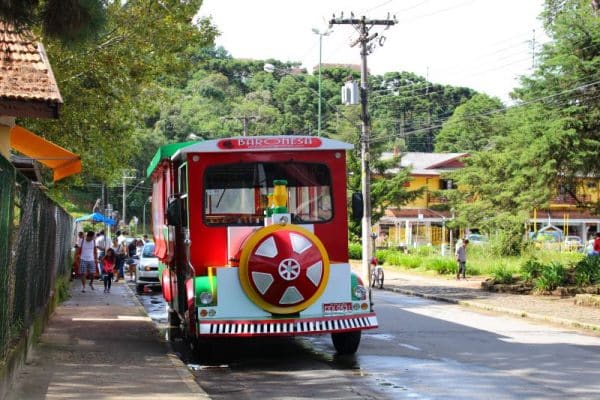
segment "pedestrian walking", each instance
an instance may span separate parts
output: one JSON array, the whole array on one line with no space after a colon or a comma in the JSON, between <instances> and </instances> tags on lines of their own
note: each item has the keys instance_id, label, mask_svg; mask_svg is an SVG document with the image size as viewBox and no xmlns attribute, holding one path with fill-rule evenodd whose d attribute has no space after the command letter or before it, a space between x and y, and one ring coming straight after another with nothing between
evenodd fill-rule
<instances>
[{"instance_id":1,"label":"pedestrian walking","mask_svg":"<svg viewBox=\"0 0 600 400\"><path fill-rule=\"evenodd\" d=\"M81 260L80 259L80 250L83 242L85 238L85 235L83 231L79 231L78 236L74 245L75 253L75 254L72 271L71 280L76 279L74 278L79 278L79 268Z\"/></svg>"},{"instance_id":2,"label":"pedestrian walking","mask_svg":"<svg viewBox=\"0 0 600 400\"><path fill-rule=\"evenodd\" d=\"M98 256L97 271L99 275L102 273L102 267L101 262L107 248L111 246L108 245L110 244L107 240L104 230L100 230L97 235L96 238L96 246L98 254Z\"/></svg>"},{"instance_id":3,"label":"pedestrian walking","mask_svg":"<svg viewBox=\"0 0 600 400\"><path fill-rule=\"evenodd\" d=\"M114 250L110 247L106 252L106 253L102 261L103 271L104 293L110 293L111 286L113 277L113 273L116 267L116 259Z\"/></svg>"},{"instance_id":4,"label":"pedestrian walking","mask_svg":"<svg viewBox=\"0 0 600 400\"><path fill-rule=\"evenodd\" d=\"M124 278L124 265L127 258L127 247L125 241L119 243L117 238L116 243L116 248L115 246L115 242L113 242L113 246L115 254L116 260L115 279L113 281L118 282L120 278Z\"/></svg>"},{"instance_id":5,"label":"pedestrian walking","mask_svg":"<svg viewBox=\"0 0 600 400\"><path fill-rule=\"evenodd\" d=\"M458 266L457 275L457 279L460 279L460 275L462 274L463 279L466 279L466 263L467 259L466 248L469 242L469 239L463 239L460 245L456 247L455 254Z\"/></svg>"},{"instance_id":6,"label":"pedestrian walking","mask_svg":"<svg viewBox=\"0 0 600 400\"><path fill-rule=\"evenodd\" d=\"M86 278L89 278L89 286L91 290L94 290L93 281L95 275L98 258L96 244L94 240L94 231L88 231L78 250L79 253L80 263L79 271L82 284L82 293L85 293Z\"/></svg>"}]
</instances>

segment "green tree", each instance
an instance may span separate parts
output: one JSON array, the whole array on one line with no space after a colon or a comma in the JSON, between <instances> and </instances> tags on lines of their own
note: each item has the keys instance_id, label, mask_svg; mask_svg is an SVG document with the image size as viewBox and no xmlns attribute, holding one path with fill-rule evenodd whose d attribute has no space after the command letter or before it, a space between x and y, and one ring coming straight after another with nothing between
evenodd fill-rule
<instances>
[{"instance_id":1,"label":"green tree","mask_svg":"<svg viewBox=\"0 0 600 400\"><path fill-rule=\"evenodd\" d=\"M499 99L490 97L484 94L477 94L463 104L457 107L451 117L444 124L442 128L436 137L435 152L470 152L483 150L493 145L494 137L501 133L501 121L497 114L503 109L503 105Z\"/></svg>"},{"instance_id":2,"label":"green tree","mask_svg":"<svg viewBox=\"0 0 600 400\"><path fill-rule=\"evenodd\" d=\"M107 9L107 23L101 36L90 45L65 46L60 42L49 39L45 41L64 102L60 121L28 120L27 126L80 155L84 166L84 177L96 178L106 182L121 174L121 168L129 163L145 139L141 133L145 127L147 116L156 112L154 105L167 92L156 84L171 85L178 82L186 76L190 61L191 48L211 45L216 32L207 20L200 21L195 25L191 22L201 4L201 0L151 2L132 0L123 4L116 2L109 3ZM68 180L59 185L69 185Z\"/></svg>"},{"instance_id":3,"label":"green tree","mask_svg":"<svg viewBox=\"0 0 600 400\"><path fill-rule=\"evenodd\" d=\"M103 27L106 21L106 14L105 1L101 0L22 0L18 1L2 0L0 4L0 21L8 22L18 27L33 28L40 27L44 35L57 38L67 43L80 42L94 37Z\"/></svg>"},{"instance_id":4,"label":"green tree","mask_svg":"<svg viewBox=\"0 0 600 400\"><path fill-rule=\"evenodd\" d=\"M546 30L552 39L542 50L538 67L532 77L522 78L523 87L515 90L515 97L525 103L541 103L549 112L545 115L552 120L552 130L537 139L545 144L546 151L545 158L552 160L555 170L554 180L558 179L563 187L575 188L577 184L581 184L580 176L600 176L600 166L596 159L600 147L600 100L598 93L600 86L600 19L595 3L587 0L547 0L543 16ZM585 203L584 199L578 199L581 205L600 210L599 204ZM576 195L572 189L571 194Z\"/></svg>"}]
</instances>

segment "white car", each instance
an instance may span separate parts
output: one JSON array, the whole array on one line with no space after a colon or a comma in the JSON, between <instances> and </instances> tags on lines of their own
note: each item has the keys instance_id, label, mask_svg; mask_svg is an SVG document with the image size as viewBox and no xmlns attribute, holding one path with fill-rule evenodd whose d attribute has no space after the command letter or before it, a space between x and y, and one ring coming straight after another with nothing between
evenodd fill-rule
<instances>
[{"instance_id":1,"label":"white car","mask_svg":"<svg viewBox=\"0 0 600 400\"><path fill-rule=\"evenodd\" d=\"M140 253L137 261L135 279L136 290L141 293L146 285L153 286L160 286L158 266L158 259L154 254L155 243L149 242L144 244Z\"/></svg>"},{"instance_id":2,"label":"white car","mask_svg":"<svg viewBox=\"0 0 600 400\"><path fill-rule=\"evenodd\" d=\"M564 240L565 250L572 251L576 251L580 252L584 251L585 246L581 237L574 235L567 235Z\"/></svg>"}]
</instances>

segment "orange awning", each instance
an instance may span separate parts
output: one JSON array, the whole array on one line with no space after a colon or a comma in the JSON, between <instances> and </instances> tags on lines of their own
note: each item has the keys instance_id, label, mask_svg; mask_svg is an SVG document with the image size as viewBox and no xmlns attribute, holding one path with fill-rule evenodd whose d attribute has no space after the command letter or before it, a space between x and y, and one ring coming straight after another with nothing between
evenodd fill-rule
<instances>
[{"instance_id":1,"label":"orange awning","mask_svg":"<svg viewBox=\"0 0 600 400\"><path fill-rule=\"evenodd\" d=\"M15 150L45 165L53 170L53 180L56 181L77 173L80 173L82 168L80 157L57 145L39 136L20 126L16 125L11 129L10 133L11 147Z\"/></svg>"}]
</instances>

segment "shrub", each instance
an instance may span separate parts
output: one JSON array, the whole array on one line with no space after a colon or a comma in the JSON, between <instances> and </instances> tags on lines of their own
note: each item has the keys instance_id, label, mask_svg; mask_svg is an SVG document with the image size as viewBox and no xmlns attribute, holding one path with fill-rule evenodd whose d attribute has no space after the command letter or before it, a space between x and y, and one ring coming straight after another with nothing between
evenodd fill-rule
<instances>
[{"instance_id":1,"label":"shrub","mask_svg":"<svg viewBox=\"0 0 600 400\"><path fill-rule=\"evenodd\" d=\"M387 261L390 256L391 253L392 255L395 251L391 249L380 249L376 250L375 254L380 263L390 262Z\"/></svg>"},{"instance_id":2,"label":"shrub","mask_svg":"<svg viewBox=\"0 0 600 400\"><path fill-rule=\"evenodd\" d=\"M457 267L456 262L449 258L444 258L438 257L430 260L427 265L428 269L433 269L439 274L452 274L456 273Z\"/></svg>"},{"instance_id":3,"label":"shrub","mask_svg":"<svg viewBox=\"0 0 600 400\"><path fill-rule=\"evenodd\" d=\"M523 244L521 238L521 236L509 231L499 231L493 238L490 243L490 249L493 254L501 256L515 256L520 255L523 250Z\"/></svg>"},{"instance_id":4,"label":"shrub","mask_svg":"<svg viewBox=\"0 0 600 400\"><path fill-rule=\"evenodd\" d=\"M576 264L574 269L575 277L575 282L580 286L588 285L591 284L600 283L600 257L596 256L589 256L583 258Z\"/></svg>"},{"instance_id":5,"label":"shrub","mask_svg":"<svg viewBox=\"0 0 600 400\"><path fill-rule=\"evenodd\" d=\"M362 257L362 245L358 243L351 243L350 242L348 252L349 250L349 258L352 259L361 259Z\"/></svg>"},{"instance_id":6,"label":"shrub","mask_svg":"<svg viewBox=\"0 0 600 400\"><path fill-rule=\"evenodd\" d=\"M552 262L549 264L544 266L539 277L534 280L534 285L537 290L543 292L552 291L558 286L564 283L566 275L565 270L563 265L557 262Z\"/></svg>"},{"instance_id":7,"label":"shrub","mask_svg":"<svg viewBox=\"0 0 600 400\"><path fill-rule=\"evenodd\" d=\"M521 274L522 279L528 283L532 282L541 275L542 271L545 265L535 258L530 258L522 264L520 268Z\"/></svg>"},{"instance_id":8,"label":"shrub","mask_svg":"<svg viewBox=\"0 0 600 400\"><path fill-rule=\"evenodd\" d=\"M497 264L492 267L491 271L491 275L495 282L503 284L508 284L513 283L513 275L511 270L504 264Z\"/></svg>"},{"instance_id":9,"label":"shrub","mask_svg":"<svg viewBox=\"0 0 600 400\"><path fill-rule=\"evenodd\" d=\"M438 252L437 248L432 246L419 246L414 249L414 254L418 255L419 256L425 257L437 254Z\"/></svg>"},{"instance_id":10,"label":"shrub","mask_svg":"<svg viewBox=\"0 0 600 400\"><path fill-rule=\"evenodd\" d=\"M414 255L406 254L398 252L393 252L388 255L386 262L393 265L403 266L409 268L416 268L420 266L422 262L422 258Z\"/></svg>"}]
</instances>

